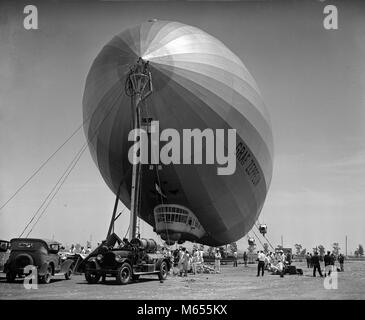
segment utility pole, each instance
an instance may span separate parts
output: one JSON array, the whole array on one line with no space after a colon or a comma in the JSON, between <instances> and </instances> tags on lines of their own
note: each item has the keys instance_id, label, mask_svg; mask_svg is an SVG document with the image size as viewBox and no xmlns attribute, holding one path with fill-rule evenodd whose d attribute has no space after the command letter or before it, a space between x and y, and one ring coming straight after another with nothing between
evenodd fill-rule
<instances>
[{"instance_id":1,"label":"utility pole","mask_svg":"<svg viewBox=\"0 0 365 320\"><path fill-rule=\"evenodd\" d=\"M283 248L284 247L283 244L283 235L281 235L281 247Z\"/></svg>"},{"instance_id":2,"label":"utility pole","mask_svg":"<svg viewBox=\"0 0 365 320\"><path fill-rule=\"evenodd\" d=\"M345 254L347 258L347 236L346 234L345 241Z\"/></svg>"},{"instance_id":3,"label":"utility pole","mask_svg":"<svg viewBox=\"0 0 365 320\"><path fill-rule=\"evenodd\" d=\"M133 129L135 129L135 134L134 141L137 142L137 134L136 129L141 128L141 107L140 103L148 97L152 92L152 81L151 74L149 70L148 61L145 61L141 58L139 58L136 64L131 68L127 78L126 89L126 93L131 99L131 104L133 119ZM140 161L137 162L137 152L133 152L133 156L132 173L131 194L130 222L129 239L130 240L136 237L137 219L139 214L141 193L141 181L142 167Z\"/></svg>"}]
</instances>

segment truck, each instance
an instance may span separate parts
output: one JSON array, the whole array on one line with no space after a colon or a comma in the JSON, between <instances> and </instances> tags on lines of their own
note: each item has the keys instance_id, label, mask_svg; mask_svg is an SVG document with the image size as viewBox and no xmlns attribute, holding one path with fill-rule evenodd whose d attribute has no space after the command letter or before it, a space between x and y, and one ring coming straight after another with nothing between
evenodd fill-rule
<instances>
[{"instance_id":1,"label":"truck","mask_svg":"<svg viewBox=\"0 0 365 320\"><path fill-rule=\"evenodd\" d=\"M97 284L101 278L104 282L107 277L115 277L117 283L124 285L132 281L138 280L140 276L153 274L157 275L159 280L162 281L166 279L171 266L170 258L157 251L157 243L152 239L134 238L130 240L126 239L122 240L114 233L97 248L86 258L80 266L79 270L85 274L86 281L90 284Z\"/></svg>"}]
</instances>

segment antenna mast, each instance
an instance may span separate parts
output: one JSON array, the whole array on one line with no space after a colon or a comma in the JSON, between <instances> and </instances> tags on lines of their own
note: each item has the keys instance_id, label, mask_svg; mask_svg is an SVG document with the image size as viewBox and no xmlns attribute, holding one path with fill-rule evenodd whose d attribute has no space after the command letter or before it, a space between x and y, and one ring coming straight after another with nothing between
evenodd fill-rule
<instances>
[{"instance_id":1,"label":"antenna mast","mask_svg":"<svg viewBox=\"0 0 365 320\"><path fill-rule=\"evenodd\" d=\"M152 81L151 74L149 70L149 62L144 60L140 57L136 63L131 68L127 77L125 89L127 94L131 99L131 104L133 119L133 129L139 129L141 126L141 102L147 98L152 92ZM141 193L141 181L142 167L140 162L137 163L137 152L133 152L133 158L131 196L130 221L129 236L129 240L136 238L137 218L139 216ZM134 140L137 141L136 130Z\"/></svg>"}]
</instances>

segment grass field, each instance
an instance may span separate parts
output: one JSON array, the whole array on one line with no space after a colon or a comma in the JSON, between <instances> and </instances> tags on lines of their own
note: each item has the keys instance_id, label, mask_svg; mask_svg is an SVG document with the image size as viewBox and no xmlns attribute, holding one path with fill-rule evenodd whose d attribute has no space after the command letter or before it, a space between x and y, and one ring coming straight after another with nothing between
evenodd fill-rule
<instances>
[{"instance_id":1,"label":"grass field","mask_svg":"<svg viewBox=\"0 0 365 320\"><path fill-rule=\"evenodd\" d=\"M301 299L307 300L316 299L365 299L365 261L348 261L345 265L345 272L338 273L337 289L328 290L324 288L324 278L312 277L312 270L306 267L305 263L295 263L297 267L303 268L304 276L294 275L285 275L284 279L278 276L265 273L264 277L256 277L256 264L245 267L241 264L235 269L231 265L223 266L221 274L204 274L190 275L186 278L175 276L169 276L167 280L162 283L158 281L156 276L150 276L143 278L136 282L123 286L115 284L114 279L110 278L104 283L89 286L82 275L74 275L72 279L67 281L60 277L53 279L49 285L38 285L38 289L26 290L21 279L11 285L7 283L4 274L0 274L0 299L129 299L245 299L271 299L275 300L280 299L284 300Z\"/></svg>"}]
</instances>

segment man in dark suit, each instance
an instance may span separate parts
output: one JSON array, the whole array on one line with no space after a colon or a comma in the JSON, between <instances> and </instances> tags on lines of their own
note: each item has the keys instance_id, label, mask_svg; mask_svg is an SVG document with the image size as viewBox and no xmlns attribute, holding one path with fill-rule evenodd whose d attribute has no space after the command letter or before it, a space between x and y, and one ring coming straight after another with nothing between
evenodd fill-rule
<instances>
[{"instance_id":1,"label":"man in dark suit","mask_svg":"<svg viewBox=\"0 0 365 320\"><path fill-rule=\"evenodd\" d=\"M316 271L317 269L319 274L322 278L323 276L321 270L320 261L317 250L312 257L313 273L313 277L316 277Z\"/></svg>"},{"instance_id":2,"label":"man in dark suit","mask_svg":"<svg viewBox=\"0 0 365 320\"><path fill-rule=\"evenodd\" d=\"M328 277L331 273L331 264L330 251L327 251L327 253L324 257L325 272L324 272L326 277L327 275L328 273Z\"/></svg>"},{"instance_id":3,"label":"man in dark suit","mask_svg":"<svg viewBox=\"0 0 365 320\"><path fill-rule=\"evenodd\" d=\"M340 270L343 271L344 271L344 255L342 254L340 254L338 258L338 260L340 264Z\"/></svg>"}]
</instances>

